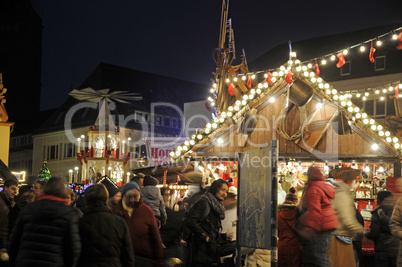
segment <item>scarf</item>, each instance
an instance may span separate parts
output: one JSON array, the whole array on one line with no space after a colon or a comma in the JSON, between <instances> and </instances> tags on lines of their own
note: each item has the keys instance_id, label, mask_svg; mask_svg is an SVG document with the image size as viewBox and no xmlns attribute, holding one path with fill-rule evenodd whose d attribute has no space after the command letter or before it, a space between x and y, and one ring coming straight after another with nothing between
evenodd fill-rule
<instances>
[{"instance_id":1,"label":"scarf","mask_svg":"<svg viewBox=\"0 0 402 267\"><path fill-rule=\"evenodd\" d=\"M207 192L201 197L204 198L208 201L208 202L213 212L222 220L226 219L225 218L225 209L223 205L222 201L220 201L213 195L211 193Z\"/></svg>"}]
</instances>

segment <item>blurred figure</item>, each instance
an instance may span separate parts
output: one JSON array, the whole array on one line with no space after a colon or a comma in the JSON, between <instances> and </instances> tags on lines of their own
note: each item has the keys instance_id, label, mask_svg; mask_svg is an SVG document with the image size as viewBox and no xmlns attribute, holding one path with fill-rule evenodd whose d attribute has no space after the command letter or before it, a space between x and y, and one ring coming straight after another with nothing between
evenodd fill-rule
<instances>
[{"instance_id":1,"label":"blurred figure","mask_svg":"<svg viewBox=\"0 0 402 267\"><path fill-rule=\"evenodd\" d=\"M10 226L9 228L9 232L11 232L13 226L14 226L19 214L24 207L28 204L34 201L36 196L34 192L32 191L32 187L28 185L25 185L20 187L18 191L18 195L15 197L16 203L14 207L10 210L9 217L9 222Z\"/></svg>"},{"instance_id":2,"label":"blurred figure","mask_svg":"<svg viewBox=\"0 0 402 267\"><path fill-rule=\"evenodd\" d=\"M42 195L44 194L44 190L43 192L45 186L46 186L47 181L43 180L36 180L33 186L33 190L36 196L36 199Z\"/></svg>"},{"instance_id":3,"label":"blurred figure","mask_svg":"<svg viewBox=\"0 0 402 267\"><path fill-rule=\"evenodd\" d=\"M378 267L382 266L387 267L395 267L398 253L399 244L399 240L391 234L391 230L389 225L394 208L393 204L394 200L394 197L392 193L388 191L379 191L377 194L377 205L375 209L371 212L372 215L370 227L370 231L366 232L365 235L368 238L374 240L375 246L375 266Z\"/></svg>"},{"instance_id":4,"label":"blurred figure","mask_svg":"<svg viewBox=\"0 0 402 267\"><path fill-rule=\"evenodd\" d=\"M9 256L7 250L7 243L9 240L9 234L11 233L10 229L12 229L15 223L15 219L13 215L16 203L14 199L17 194L18 190L18 181L11 179L9 179L4 182L3 191L0 192L0 225L0 235L1 241L0 246L0 251L1 261L8 261Z\"/></svg>"},{"instance_id":5,"label":"blurred figure","mask_svg":"<svg viewBox=\"0 0 402 267\"><path fill-rule=\"evenodd\" d=\"M229 186L227 197L224 199L223 204L225 208L225 218L222 222L222 233L226 233L227 237L232 241L236 240L236 235L237 213L237 189L235 186L231 186L230 188Z\"/></svg>"},{"instance_id":6,"label":"blurred figure","mask_svg":"<svg viewBox=\"0 0 402 267\"><path fill-rule=\"evenodd\" d=\"M302 266L302 255L301 246L300 242L296 233L295 226L296 220L300 212L297 206L298 198L296 194L296 189L293 187L291 187L288 194L286 195L285 200L282 205L278 206L278 267L297 267Z\"/></svg>"},{"instance_id":7,"label":"blurred figure","mask_svg":"<svg viewBox=\"0 0 402 267\"><path fill-rule=\"evenodd\" d=\"M66 194L65 199L65 204L73 209L74 213L79 217L77 218L82 218L83 214L83 212L74 205L75 203L76 194L73 192L71 188L68 187L64 189Z\"/></svg>"},{"instance_id":8,"label":"blurred figure","mask_svg":"<svg viewBox=\"0 0 402 267\"><path fill-rule=\"evenodd\" d=\"M132 245L128 229L125 221L121 218L112 214L107 206L108 194L106 187L101 183L88 187L84 193L87 205L87 210L79 223L80 233L82 244L82 251L78 266L125 266L129 267L134 266L134 257Z\"/></svg>"},{"instance_id":9,"label":"blurred figure","mask_svg":"<svg viewBox=\"0 0 402 267\"><path fill-rule=\"evenodd\" d=\"M142 190L144 186L143 183L144 179L144 175L139 174L135 174L135 175L131 177L130 182L134 182L138 184L140 188L140 190Z\"/></svg>"},{"instance_id":10,"label":"blurred figure","mask_svg":"<svg viewBox=\"0 0 402 267\"><path fill-rule=\"evenodd\" d=\"M37 200L29 205L29 207L22 210L15 226L10 236L9 247L10 262L12 266L76 266L80 254L81 248L78 225L78 218L74 213L71 208L65 205L65 196L66 196L64 184L65 179L57 177L51 177L44 189L44 195L40 196Z\"/></svg>"},{"instance_id":11,"label":"blurred figure","mask_svg":"<svg viewBox=\"0 0 402 267\"><path fill-rule=\"evenodd\" d=\"M168 188L166 187L162 187L161 186L160 191L161 194L166 207L170 207L169 202L170 192Z\"/></svg>"},{"instance_id":12,"label":"blurred figure","mask_svg":"<svg viewBox=\"0 0 402 267\"><path fill-rule=\"evenodd\" d=\"M225 209L223 205L223 200L226 198L228 190L228 186L227 182L221 179L218 179L213 182L210 188L189 210L187 221L188 227L192 232L189 247L189 256L186 260L186 266L211 266L220 263L220 257L218 248L218 244L222 241L219 231L221 226L221 222L225 217ZM208 213L204 212L209 209Z\"/></svg>"},{"instance_id":13,"label":"blurred figure","mask_svg":"<svg viewBox=\"0 0 402 267\"><path fill-rule=\"evenodd\" d=\"M308 180L305 185L300 201L300 205L301 214L297 221L299 225L298 230L301 239L303 259L305 266L318 266L323 267L330 266L328 250L332 231L336 228L336 218L333 210L331 207L331 202L335 197L335 191L332 185L326 182L321 172L318 168L311 166L307 172Z\"/></svg>"},{"instance_id":14,"label":"blurred figure","mask_svg":"<svg viewBox=\"0 0 402 267\"><path fill-rule=\"evenodd\" d=\"M152 209L148 206L144 204L140 194L140 188L138 184L134 182L131 182L124 185L122 189L122 198L121 200L113 211L113 213L124 219L128 227L130 236L133 246L135 258L135 264L142 267L165 266L164 255L164 251L157 224Z\"/></svg>"},{"instance_id":15,"label":"blurred figure","mask_svg":"<svg viewBox=\"0 0 402 267\"><path fill-rule=\"evenodd\" d=\"M144 186L141 191L141 196L145 205L146 204L147 205L153 210L155 218L159 227L164 224L166 223L167 216L166 213L166 207L163 199L161 195L160 191L156 186L158 183L157 179L153 177L149 176L145 176L144 179L144 183L143 181Z\"/></svg>"},{"instance_id":16,"label":"blurred figure","mask_svg":"<svg viewBox=\"0 0 402 267\"><path fill-rule=\"evenodd\" d=\"M113 210L117 205L117 204L121 199L121 193L117 186L111 183L108 179L104 179L102 182L103 186L104 184L109 194L108 206L110 210Z\"/></svg>"},{"instance_id":17,"label":"blurred figure","mask_svg":"<svg viewBox=\"0 0 402 267\"><path fill-rule=\"evenodd\" d=\"M16 180L9 179L4 182L3 191L0 192L0 264L3 266L2 262L7 262L9 259L9 257L7 249L7 245L10 231L8 230L13 227L12 223L13 219L13 212L15 205L15 201L14 199L18 191L18 184ZM4 265L7 266L7 263Z\"/></svg>"},{"instance_id":18,"label":"blurred figure","mask_svg":"<svg viewBox=\"0 0 402 267\"><path fill-rule=\"evenodd\" d=\"M162 240L165 247L165 252L166 258L178 258L185 261L185 248L180 241L180 231L182 227L185 212L184 207L182 203L176 203L173 208L166 207L167 219L166 224L163 225L160 230Z\"/></svg>"},{"instance_id":19,"label":"blurred figure","mask_svg":"<svg viewBox=\"0 0 402 267\"><path fill-rule=\"evenodd\" d=\"M359 266L362 258L362 253L363 253L362 249L363 241L363 236L357 236L359 237L352 241L353 245L354 251L355 252L355 256L356 266ZM356 217L357 221L363 226L364 229L364 220L361 214L357 208L355 206Z\"/></svg>"},{"instance_id":20,"label":"blurred figure","mask_svg":"<svg viewBox=\"0 0 402 267\"><path fill-rule=\"evenodd\" d=\"M358 221L356 217L356 209L353 202L354 200L350 193L351 189L355 187L356 183L354 171L344 171L341 175L341 180L336 182L335 189L335 199L332 200L332 206L335 211L339 221L339 224L336 230L336 234L332 235L331 240L331 258L333 266L334 267L356 266L357 256L355 253L352 241L360 239L363 233L363 226Z\"/></svg>"}]
</instances>

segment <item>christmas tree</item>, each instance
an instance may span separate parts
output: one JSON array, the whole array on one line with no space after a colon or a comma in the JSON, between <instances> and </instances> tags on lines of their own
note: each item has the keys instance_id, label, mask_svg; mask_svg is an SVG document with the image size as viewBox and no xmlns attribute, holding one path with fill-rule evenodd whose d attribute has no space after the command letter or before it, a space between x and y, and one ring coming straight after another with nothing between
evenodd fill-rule
<instances>
[{"instance_id":1,"label":"christmas tree","mask_svg":"<svg viewBox=\"0 0 402 267\"><path fill-rule=\"evenodd\" d=\"M45 160L42 165L42 167L38 175L39 180L43 180L48 181L51 177L50 171L48 167L47 166L47 161Z\"/></svg>"}]
</instances>

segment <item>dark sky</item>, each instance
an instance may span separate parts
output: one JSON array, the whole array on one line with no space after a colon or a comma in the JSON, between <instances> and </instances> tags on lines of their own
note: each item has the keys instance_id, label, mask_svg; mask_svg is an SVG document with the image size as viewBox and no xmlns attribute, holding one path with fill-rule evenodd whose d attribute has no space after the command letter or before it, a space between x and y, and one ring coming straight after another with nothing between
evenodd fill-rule
<instances>
[{"instance_id":1,"label":"dark sky","mask_svg":"<svg viewBox=\"0 0 402 267\"><path fill-rule=\"evenodd\" d=\"M35 8L43 19L43 43L42 94L41 109L56 108L65 100L70 89L78 87L100 62L104 62L139 70L187 80L209 85L215 65L210 52L218 46L219 29L222 0L55 0L32 0ZM241 49L245 49L248 62L279 44L316 37L394 23L402 22L402 0L380 0L357 1L353 0L325 1L308 0L304 1L231 0L229 6L229 16L232 20L235 36L236 52L240 61Z\"/></svg>"}]
</instances>

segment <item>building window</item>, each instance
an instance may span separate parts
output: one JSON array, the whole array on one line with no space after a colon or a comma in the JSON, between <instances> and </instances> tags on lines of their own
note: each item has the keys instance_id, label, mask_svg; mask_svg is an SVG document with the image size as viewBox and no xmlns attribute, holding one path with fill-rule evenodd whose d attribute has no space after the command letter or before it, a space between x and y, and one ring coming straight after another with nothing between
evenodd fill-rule
<instances>
[{"instance_id":1,"label":"building window","mask_svg":"<svg viewBox=\"0 0 402 267\"><path fill-rule=\"evenodd\" d=\"M387 108L387 104L390 104L385 100L375 99L372 99L364 101L363 108L367 114L371 116L375 119L377 120L381 120L385 118L390 110L391 109Z\"/></svg>"},{"instance_id":2,"label":"building window","mask_svg":"<svg viewBox=\"0 0 402 267\"><path fill-rule=\"evenodd\" d=\"M379 56L375 58L375 71L380 71L385 69L385 56Z\"/></svg>"},{"instance_id":3,"label":"building window","mask_svg":"<svg viewBox=\"0 0 402 267\"><path fill-rule=\"evenodd\" d=\"M11 145L12 147L16 147L18 142L17 143L17 138L12 138Z\"/></svg>"},{"instance_id":4,"label":"building window","mask_svg":"<svg viewBox=\"0 0 402 267\"><path fill-rule=\"evenodd\" d=\"M351 63L352 62L348 61L341 67L341 76L348 75L350 75L351 69Z\"/></svg>"},{"instance_id":5,"label":"building window","mask_svg":"<svg viewBox=\"0 0 402 267\"><path fill-rule=\"evenodd\" d=\"M162 117L161 116L157 116L156 114L155 119L155 125L158 126L162 126Z\"/></svg>"},{"instance_id":6,"label":"building window","mask_svg":"<svg viewBox=\"0 0 402 267\"><path fill-rule=\"evenodd\" d=\"M54 160L58 159L58 145L54 145L52 146L48 146L47 149L47 160Z\"/></svg>"},{"instance_id":7,"label":"building window","mask_svg":"<svg viewBox=\"0 0 402 267\"><path fill-rule=\"evenodd\" d=\"M64 150L63 157L66 158L74 158L76 153L75 151L76 149L74 144L72 143L67 143L65 144L64 145Z\"/></svg>"}]
</instances>

